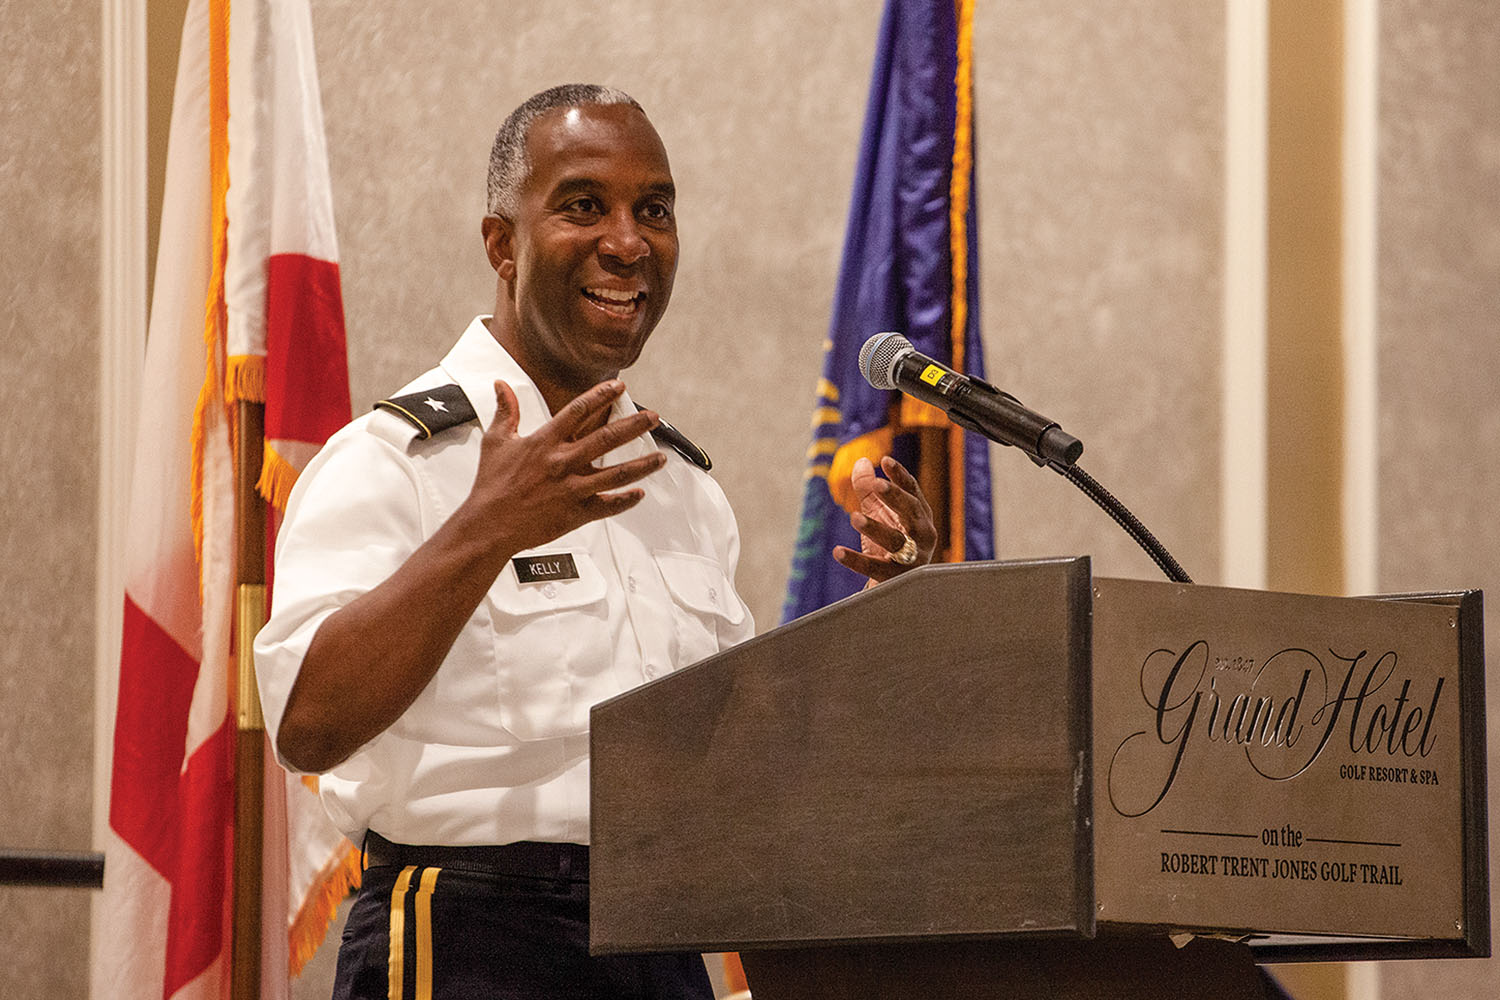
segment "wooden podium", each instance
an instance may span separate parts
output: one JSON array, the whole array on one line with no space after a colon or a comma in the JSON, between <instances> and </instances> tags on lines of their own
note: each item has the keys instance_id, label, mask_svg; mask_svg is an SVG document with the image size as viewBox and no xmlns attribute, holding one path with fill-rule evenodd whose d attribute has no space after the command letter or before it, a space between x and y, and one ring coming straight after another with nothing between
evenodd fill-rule
<instances>
[{"instance_id":1,"label":"wooden podium","mask_svg":"<svg viewBox=\"0 0 1500 1000\"><path fill-rule=\"evenodd\" d=\"M1482 956L1489 953L1481 594L1473 592L1366 599L1325 598L1091 577L1088 558L925 567L595 707L592 714L592 945L594 952L741 951L756 1000L825 997L1259 997L1256 961Z\"/></svg>"}]
</instances>

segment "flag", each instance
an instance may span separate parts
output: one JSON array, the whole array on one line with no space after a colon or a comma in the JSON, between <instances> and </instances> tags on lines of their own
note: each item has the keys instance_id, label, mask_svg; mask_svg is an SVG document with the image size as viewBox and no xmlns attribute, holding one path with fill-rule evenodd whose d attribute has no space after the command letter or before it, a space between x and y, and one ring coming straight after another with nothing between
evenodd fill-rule
<instances>
[{"instance_id":1,"label":"flag","mask_svg":"<svg viewBox=\"0 0 1500 1000\"><path fill-rule=\"evenodd\" d=\"M219 334L215 233L221 231L228 101L221 75L227 55L227 7L192 0L185 18L170 132L156 275L144 367L127 543L123 636L113 750L104 893L96 922L92 995L145 1000L219 998L227 964L229 863L233 784L233 727L228 714L227 684L232 586L233 487L228 424L211 344Z\"/></svg>"},{"instance_id":2,"label":"flag","mask_svg":"<svg viewBox=\"0 0 1500 1000\"><path fill-rule=\"evenodd\" d=\"M226 303L226 399L265 403L264 448L258 487L272 509L272 531L298 474L331 434L350 420L351 412L333 204L308 0L234 0L230 17L228 80L229 85ZM296 975L319 947L337 904L359 880L358 851L331 824L318 801L316 780L297 778L280 767L267 747L262 916L262 996L268 999L285 995L288 973Z\"/></svg>"},{"instance_id":3,"label":"flag","mask_svg":"<svg viewBox=\"0 0 1500 1000\"><path fill-rule=\"evenodd\" d=\"M888 0L881 23L842 259L812 422L801 519L782 617L786 622L857 591L865 579L833 562L829 553L836 544L860 549L846 512L855 509L848 478L857 458L892 454L916 475L934 509L939 531L939 559L947 562L994 557L987 441L953 426L941 411L898 393L873 389L858 371L857 356L866 339L882 331L902 332L917 350L956 369L984 376L979 329L976 213L973 193L972 0Z\"/></svg>"},{"instance_id":4,"label":"flag","mask_svg":"<svg viewBox=\"0 0 1500 1000\"><path fill-rule=\"evenodd\" d=\"M235 577L234 404L243 398L267 400L268 461L293 463L349 414L332 220L305 0L237 0L233 26L227 0L191 0L185 16L170 131L158 257L145 358L128 527L124 621L113 749L105 885L95 926L92 995L149 1000L222 1000L229 976L236 727L229 695ZM266 948L284 961L264 982L264 997L286 996L289 909L286 885L265 887L280 909L266 920L279 931ZM244 107L246 79L273 87L269 114L231 120L231 108ZM328 832L308 833L297 798L266 811L311 843ZM315 124L319 133L302 141L303 161L280 162L283 137ZM278 138L268 152L239 148L252 121ZM262 272L260 321L229 305L256 299L254 274ZM286 857L288 840L281 828L266 831L267 852ZM315 873L347 877L338 847ZM282 24L291 25L299 47L283 54ZM298 67L300 89L285 90L285 65ZM285 471L272 468L261 481L274 494ZM303 897L316 894L315 878L301 872ZM267 182L290 195L253 193ZM310 266L277 257L308 255ZM263 171L263 156L274 156L274 170ZM262 220L249 213L275 206ZM297 224L299 197L307 222ZM300 120L282 120L289 106ZM287 787L278 769L274 788Z\"/></svg>"}]
</instances>

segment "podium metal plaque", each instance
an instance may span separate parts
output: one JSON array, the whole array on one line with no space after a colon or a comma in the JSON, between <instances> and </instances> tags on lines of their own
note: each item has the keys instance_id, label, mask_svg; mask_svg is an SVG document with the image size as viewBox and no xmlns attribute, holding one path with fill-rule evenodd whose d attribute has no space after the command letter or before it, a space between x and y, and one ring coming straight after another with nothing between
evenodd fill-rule
<instances>
[{"instance_id":1,"label":"podium metal plaque","mask_svg":"<svg viewBox=\"0 0 1500 1000\"><path fill-rule=\"evenodd\" d=\"M1314 935L1377 939L1449 940L1466 937L1464 729L1459 697L1475 679L1461 677L1459 605L1316 597L1098 578L1094 581L1093 744L1097 914L1100 921L1268 937Z\"/></svg>"}]
</instances>

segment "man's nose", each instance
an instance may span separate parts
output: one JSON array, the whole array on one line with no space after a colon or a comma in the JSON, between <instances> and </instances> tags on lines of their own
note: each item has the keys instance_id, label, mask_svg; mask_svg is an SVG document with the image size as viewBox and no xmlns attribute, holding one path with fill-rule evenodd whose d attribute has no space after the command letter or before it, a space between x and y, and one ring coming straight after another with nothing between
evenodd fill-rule
<instances>
[{"instance_id":1,"label":"man's nose","mask_svg":"<svg viewBox=\"0 0 1500 1000\"><path fill-rule=\"evenodd\" d=\"M615 259L624 264L633 264L651 254L650 245L642 234L639 222L630 211L613 213L604 220L605 229L601 235L598 247L601 254Z\"/></svg>"}]
</instances>

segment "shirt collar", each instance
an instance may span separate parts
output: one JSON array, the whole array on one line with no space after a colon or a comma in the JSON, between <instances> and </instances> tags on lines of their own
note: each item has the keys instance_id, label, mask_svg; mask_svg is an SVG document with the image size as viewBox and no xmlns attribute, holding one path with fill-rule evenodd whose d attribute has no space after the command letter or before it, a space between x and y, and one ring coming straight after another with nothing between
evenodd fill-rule
<instances>
[{"instance_id":1,"label":"shirt collar","mask_svg":"<svg viewBox=\"0 0 1500 1000\"><path fill-rule=\"evenodd\" d=\"M521 410L518 432L523 435L532 433L552 417L542 396L530 378L494 337L487 325L488 316L477 316L469 325L439 365L462 389L476 412L481 428L487 430L494 420L496 412L494 380L502 380L509 384L516 396ZM627 391L613 405L610 419L617 419L636 412L636 408Z\"/></svg>"}]
</instances>

